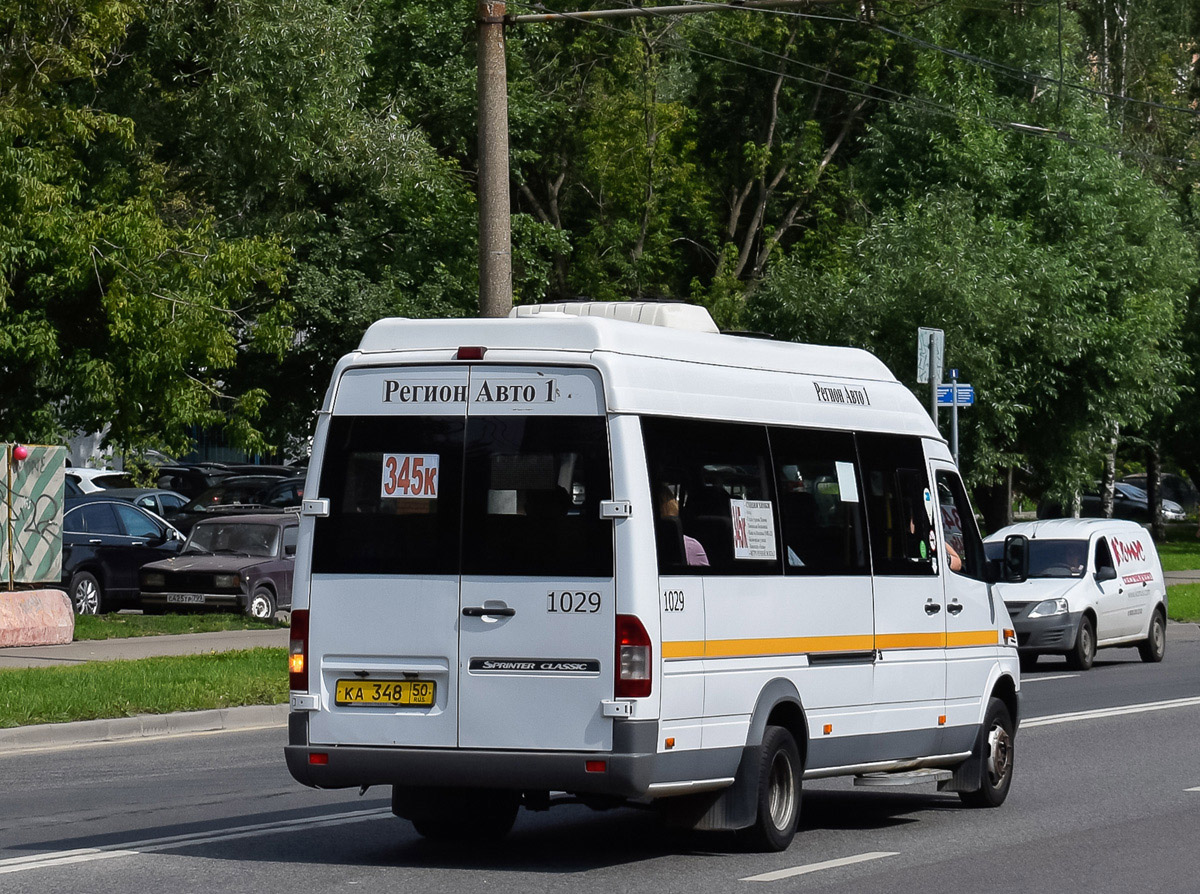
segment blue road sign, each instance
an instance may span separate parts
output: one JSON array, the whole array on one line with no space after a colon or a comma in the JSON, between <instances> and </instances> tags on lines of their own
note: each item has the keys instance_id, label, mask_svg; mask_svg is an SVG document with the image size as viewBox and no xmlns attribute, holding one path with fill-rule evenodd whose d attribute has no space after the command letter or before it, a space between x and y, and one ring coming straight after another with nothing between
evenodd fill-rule
<instances>
[{"instance_id":1,"label":"blue road sign","mask_svg":"<svg viewBox=\"0 0 1200 894\"><path fill-rule=\"evenodd\" d=\"M957 384L957 403L961 407L974 405L975 400L975 394L972 384ZM951 406L955 403L952 393L952 384L940 384L937 389L937 405L942 406Z\"/></svg>"}]
</instances>

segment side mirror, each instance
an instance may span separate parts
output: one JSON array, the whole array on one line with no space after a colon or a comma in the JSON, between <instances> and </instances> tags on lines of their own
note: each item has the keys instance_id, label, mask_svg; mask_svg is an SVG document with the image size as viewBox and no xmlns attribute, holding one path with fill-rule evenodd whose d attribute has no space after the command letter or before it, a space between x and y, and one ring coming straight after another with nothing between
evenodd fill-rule
<instances>
[{"instance_id":1,"label":"side mirror","mask_svg":"<svg viewBox=\"0 0 1200 894\"><path fill-rule=\"evenodd\" d=\"M288 557L295 556L297 551L297 546L294 544L289 544L284 546L284 555Z\"/></svg>"},{"instance_id":2,"label":"side mirror","mask_svg":"<svg viewBox=\"0 0 1200 894\"><path fill-rule=\"evenodd\" d=\"M1004 550L1001 568L1001 582L1016 583L1024 582L1028 577L1029 562L1028 545L1028 539L1025 535L1013 534L1005 537Z\"/></svg>"},{"instance_id":3,"label":"side mirror","mask_svg":"<svg viewBox=\"0 0 1200 894\"><path fill-rule=\"evenodd\" d=\"M1100 583L1116 579L1117 577L1116 568L1109 566L1099 566L1096 571L1094 577L1097 583Z\"/></svg>"}]
</instances>

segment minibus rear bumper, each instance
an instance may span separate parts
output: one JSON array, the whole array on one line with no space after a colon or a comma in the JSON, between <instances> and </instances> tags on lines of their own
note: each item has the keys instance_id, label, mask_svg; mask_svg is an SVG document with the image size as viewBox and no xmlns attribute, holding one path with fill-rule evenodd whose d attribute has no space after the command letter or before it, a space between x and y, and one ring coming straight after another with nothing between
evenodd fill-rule
<instances>
[{"instance_id":1,"label":"minibus rear bumper","mask_svg":"<svg viewBox=\"0 0 1200 894\"><path fill-rule=\"evenodd\" d=\"M286 763L293 777L301 783L314 788L338 788L386 785L562 791L612 795L627 798L645 796L661 767L660 756L654 752L658 729L657 721L627 721L614 725L614 750L607 752L564 751L527 751L387 746L298 744L299 733L307 740L306 717L291 715L290 742L285 748Z\"/></svg>"}]
</instances>

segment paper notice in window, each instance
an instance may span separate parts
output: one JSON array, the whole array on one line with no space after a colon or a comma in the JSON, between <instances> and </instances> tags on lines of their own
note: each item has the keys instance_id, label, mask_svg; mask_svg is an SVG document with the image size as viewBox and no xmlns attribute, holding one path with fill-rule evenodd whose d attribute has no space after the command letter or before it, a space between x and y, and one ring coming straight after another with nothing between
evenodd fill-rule
<instances>
[{"instance_id":1,"label":"paper notice in window","mask_svg":"<svg viewBox=\"0 0 1200 894\"><path fill-rule=\"evenodd\" d=\"M839 461L835 463L841 501L846 502L859 502L853 463Z\"/></svg>"},{"instance_id":2,"label":"paper notice in window","mask_svg":"<svg viewBox=\"0 0 1200 894\"><path fill-rule=\"evenodd\" d=\"M772 505L771 501L730 500L733 529L734 559L776 560L776 543Z\"/></svg>"}]
</instances>

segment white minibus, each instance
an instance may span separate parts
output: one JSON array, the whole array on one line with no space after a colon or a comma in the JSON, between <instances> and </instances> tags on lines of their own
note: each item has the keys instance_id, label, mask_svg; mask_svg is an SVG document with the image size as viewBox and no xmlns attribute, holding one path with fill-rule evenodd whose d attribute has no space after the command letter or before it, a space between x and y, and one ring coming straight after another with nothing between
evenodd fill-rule
<instances>
[{"instance_id":1,"label":"white minibus","mask_svg":"<svg viewBox=\"0 0 1200 894\"><path fill-rule=\"evenodd\" d=\"M851 774L861 785L932 781L970 805L998 806L1010 790L1020 675L1012 623L992 583L1020 579L1023 538L1013 537L1000 562L989 563L951 453L917 399L869 352L720 334L703 308L632 302L520 306L508 320L381 320L337 366L317 422L301 520L291 630L288 767L297 781L319 788L391 786L393 811L430 837L496 837L509 831L520 806L541 810L563 799L603 807L653 802L673 824L738 831L749 847L786 849L796 830L803 780Z\"/></svg>"}]
</instances>

